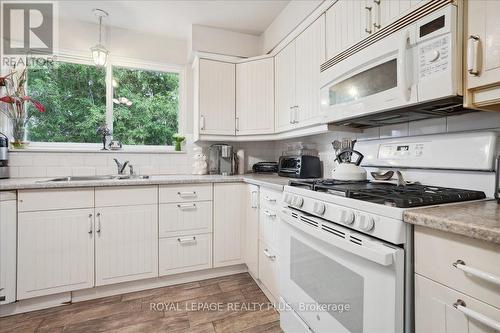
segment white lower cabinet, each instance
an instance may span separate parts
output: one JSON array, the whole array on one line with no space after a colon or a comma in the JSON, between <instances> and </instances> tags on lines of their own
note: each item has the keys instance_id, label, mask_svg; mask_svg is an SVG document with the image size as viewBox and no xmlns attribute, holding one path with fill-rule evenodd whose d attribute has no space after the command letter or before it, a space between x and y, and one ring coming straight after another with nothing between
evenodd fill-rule
<instances>
[{"instance_id":1,"label":"white lower cabinet","mask_svg":"<svg viewBox=\"0 0 500 333\"><path fill-rule=\"evenodd\" d=\"M259 279L262 283L277 300L279 293L279 286L278 279L279 275L278 260L279 260L278 253L265 242L263 240L259 240Z\"/></svg>"},{"instance_id":2,"label":"white lower cabinet","mask_svg":"<svg viewBox=\"0 0 500 333\"><path fill-rule=\"evenodd\" d=\"M94 286L94 243L93 222L94 208L51 211L23 212L18 214L18 260L17 299L23 299L69 291L87 288Z\"/></svg>"},{"instance_id":3,"label":"white lower cabinet","mask_svg":"<svg viewBox=\"0 0 500 333\"><path fill-rule=\"evenodd\" d=\"M214 252L214 267L220 267L244 263L244 225L246 201L246 184L240 183L218 183L214 185Z\"/></svg>"},{"instance_id":4,"label":"white lower cabinet","mask_svg":"<svg viewBox=\"0 0 500 333\"><path fill-rule=\"evenodd\" d=\"M160 204L159 209L159 237L169 237L194 234L199 233L212 233L212 201L204 201L202 202L176 203L168 204Z\"/></svg>"},{"instance_id":5,"label":"white lower cabinet","mask_svg":"<svg viewBox=\"0 0 500 333\"><path fill-rule=\"evenodd\" d=\"M481 241L466 237L423 227L415 226L415 321L416 333L491 333L500 332L500 286L498 282L500 275L499 263L500 255L500 248L498 244Z\"/></svg>"},{"instance_id":6,"label":"white lower cabinet","mask_svg":"<svg viewBox=\"0 0 500 333\"><path fill-rule=\"evenodd\" d=\"M212 233L207 234L200 234L185 236L162 238L159 241L159 275L168 275L203 269L207 269L212 267Z\"/></svg>"},{"instance_id":7,"label":"white lower cabinet","mask_svg":"<svg viewBox=\"0 0 500 333\"><path fill-rule=\"evenodd\" d=\"M467 315L462 311L454 306L457 302L465 306L465 309L482 317L500 323L500 309L496 308L485 303L421 276L417 274L415 276L415 333L493 333L498 332L498 325L496 330Z\"/></svg>"},{"instance_id":8,"label":"white lower cabinet","mask_svg":"<svg viewBox=\"0 0 500 333\"><path fill-rule=\"evenodd\" d=\"M247 194L246 201L247 199L245 226L245 245L244 258L249 271L257 279L259 274L258 269L258 246L259 224L259 187L255 185L247 185Z\"/></svg>"},{"instance_id":9,"label":"white lower cabinet","mask_svg":"<svg viewBox=\"0 0 500 333\"><path fill-rule=\"evenodd\" d=\"M158 207L156 203L151 205L123 206L96 208L96 240L95 244L96 250L96 282L97 286L129 281L158 276Z\"/></svg>"}]
</instances>

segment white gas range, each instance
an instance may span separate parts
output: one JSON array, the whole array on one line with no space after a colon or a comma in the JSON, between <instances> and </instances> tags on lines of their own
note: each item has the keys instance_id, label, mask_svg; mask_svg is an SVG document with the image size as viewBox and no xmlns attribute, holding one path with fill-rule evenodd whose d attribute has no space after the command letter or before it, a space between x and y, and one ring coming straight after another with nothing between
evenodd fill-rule
<instances>
[{"instance_id":1,"label":"white gas range","mask_svg":"<svg viewBox=\"0 0 500 333\"><path fill-rule=\"evenodd\" d=\"M403 222L403 212L409 208L472 200L479 200L486 197L483 191L460 189L458 179L464 175L462 170L455 180L455 186L446 187L428 186L418 184L401 187L390 184L364 183L356 182L348 183L328 180L306 181L292 181L285 187L283 195L283 207L280 213L280 293L285 310L281 312L281 326L286 333L305 332L358 332L413 333L413 227ZM357 148L367 155L369 166L409 167L411 163L419 163L419 167L437 165L443 170L456 169L456 163L461 161L460 167L472 165L469 158L470 154L480 158L474 159L474 171L492 175L494 157L497 152L497 133L489 132L457 135L418 137L367 143ZM447 150L442 147L458 143L463 143L461 149L464 154L457 157L456 150ZM404 150L398 150L397 146L405 146ZM431 154L440 151L439 155Z\"/></svg>"}]
</instances>

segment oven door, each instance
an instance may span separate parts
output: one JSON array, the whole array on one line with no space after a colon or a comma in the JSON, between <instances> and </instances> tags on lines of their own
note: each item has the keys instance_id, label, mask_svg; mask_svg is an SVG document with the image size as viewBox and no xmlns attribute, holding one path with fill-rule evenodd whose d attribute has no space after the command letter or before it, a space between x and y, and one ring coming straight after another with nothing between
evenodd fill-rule
<instances>
[{"instance_id":1,"label":"oven door","mask_svg":"<svg viewBox=\"0 0 500 333\"><path fill-rule=\"evenodd\" d=\"M330 332L340 333L345 332L359 333L366 332L403 333L404 293L404 250L351 230L326 221L286 208L281 212L280 237L280 295L313 332L319 333Z\"/></svg>"},{"instance_id":2,"label":"oven door","mask_svg":"<svg viewBox=\"0 0 500 333\"><path fill-rule=\"evenodd\" d=\"M417 69L415 35L416 25L411 25L392 34L343 60L321 73L321 108L326 121L332 122L365 116L375 113L405 106L417 103L417 88L414 80Z\"/></svg>"}]
</instances>

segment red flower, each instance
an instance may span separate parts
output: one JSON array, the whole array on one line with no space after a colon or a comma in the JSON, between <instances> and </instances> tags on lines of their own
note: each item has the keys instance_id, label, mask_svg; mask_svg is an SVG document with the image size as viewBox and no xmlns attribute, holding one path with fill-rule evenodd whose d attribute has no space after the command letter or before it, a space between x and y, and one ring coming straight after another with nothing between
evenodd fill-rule
<instances>
[{"instance_id":1,"label":"red flower","mask_svg":"<svg viewBox=\"0 0 500 333\"><path fill-rule=\"evenodd\" d=\"M0 101L5 103L14 104L15 100L15 99L9 96L5 96L0 98Z\"/></svg>"},{"instance_id":2,"label":"red flower","mask_svg":"<svg viewBox=\"0 0 500 333\"><path fill-rule=\"evenodd\" d=\"M23 99L32 103L36 109L40 112L45 112L45 107L39 102L31 98L32 97L24 96Z\"/></svg>"}]
</instances>

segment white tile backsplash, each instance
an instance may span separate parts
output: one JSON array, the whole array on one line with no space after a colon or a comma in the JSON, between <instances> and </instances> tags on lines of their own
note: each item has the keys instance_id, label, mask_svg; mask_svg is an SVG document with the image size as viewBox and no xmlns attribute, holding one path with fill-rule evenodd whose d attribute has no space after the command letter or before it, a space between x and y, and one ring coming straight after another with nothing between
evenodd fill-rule
<instances>
[{"instance_id":1,"label":"white tile backsplash","mask_svg":"<svg viewBox=\"0 0 500 333\"><path fill-rule=\"evenodd\" d=\"M209 143L190 143L183 146L184 153L180 154L108 152L70 153L66 152L11 152L9 159L11 177L56 177L74 175L104 175L117 173L116 165L113 158L123 161L130 161L137 173L150 175L167 174L187 174L191 173L193 161L194 147L203 147L206 154ZM260 161L277 161L285 148L285 143L300 141L308 143L316 143L320 158L323 164L324 177L331 177L331 170L335 167L333 149L331 145L332 140L347 138L366 140L413 135L418 135L470 130L492 129L500 131L500 113L479 112L460 116L440 118L366 129L362 132L347 130L337 131L306 137L273 142L245 142L233 144L235 151L243 148L245 156L245 171L251 170L252 165Z\"/></svg>"}]
</instances>

